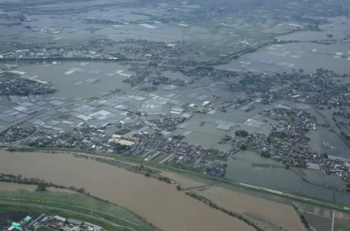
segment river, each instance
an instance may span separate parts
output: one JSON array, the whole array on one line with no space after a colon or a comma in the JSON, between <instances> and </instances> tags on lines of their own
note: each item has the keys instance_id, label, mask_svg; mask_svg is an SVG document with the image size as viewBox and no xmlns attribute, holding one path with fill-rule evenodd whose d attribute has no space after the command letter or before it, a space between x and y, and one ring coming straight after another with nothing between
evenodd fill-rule
<instances>
[{"instance_id":1,"label":"river","mask_svg":"<svg viewBox=\"0 0 350 231\"><path fill-rule=\"evenodd\" d=\"M253 231L254 229L243 222L210 207L176 190L175 185L170 185L155 179L149 179L142 175L133 173L114 166L82 158L76 158L69 154L24 153L11 153L0 150L0 172L10 174L23 175L23 177L40 178L59 185L70 186L75 186L79 188L84 188L93 195L124 207L146 218L147 220L163 230L170 231L194 231L231 230L234 226L236 230L245 231Z\"/></svg>"},{"instance_id":2,"label":"river","mask_svg":"<svg viewBox=\"0 0 350 231\"><path fill-rule=\"evenodd\" d=\"M29 185L12 183L4 182L0 182L0 191L4 191L11 192L19 190L24 190L32 192L34 192L37 187L36 185ZM71 190L65 189L63 189L51 187L46 189L48 191L55 192L72 193L76 193L76 192Z\"/></svg>"}]
</instances>

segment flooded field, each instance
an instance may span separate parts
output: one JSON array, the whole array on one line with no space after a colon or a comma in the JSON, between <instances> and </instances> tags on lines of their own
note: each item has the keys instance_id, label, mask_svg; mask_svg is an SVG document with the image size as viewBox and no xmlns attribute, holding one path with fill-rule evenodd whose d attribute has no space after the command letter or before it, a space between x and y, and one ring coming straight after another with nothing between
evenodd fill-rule
<instances>
[{"instance_id":1,"label":"flooded field","mask_svg":"<svg viewBox=\"0 0 350 231\"><path fill-rule=\"evenodd\" d=\"M339 192L312 184L327 185L331 185L338 188L345 188L345 182L336 176L326 176L319 172L311 172L311 170L304 170L304 177L313 184L303 181L303 179L291 170L288 170L283 167L254 167L253 163L272 164L276 165L276 162L262 158L251 152L246 152L237 154L238 160L228 159L228 165L225 177L232 180L269 188L291 193L302 194L306 196L336 203L342 203L350 206L350 194Z\"/></svg>"},{"instance_id":2,"label":"flooded field","mask_svg":"<svg viewBox=\"0 0 350 231\"><path fill-rule=\"evenodd\" d=\"M54 97L64 97L68 98L83 97L89 97L106 92L110 90L120 89L131 90L130 84L124 83L122 81L128 77L117 74L116 72L121 70L125 74L131 74L126 70L129 66L121 66L116 63L100 62L92 62L85 65L79 65L86 63L74 62L62 62L61 64L55 65L45 66L42 64L33 65L22 64L17 70L25 72L27 76L38 76L38 79L50 82L58 91L51 95ZM67 73L73 68L80 68L83 72L76 71L70 74ZM90 79L97 79L96 83L85 82ZM99 74L86 73L87 72L92 70ZM107 75L112 73L114 74L111 76L105 76Z\"/></svg>"},{"instance_id":3,"label":"flooded field","mask_svg":"<svg viewBox=\"0 0 350 231\"><path fill-rule=\"evenodd\" d=\"M345 38L347 38L346 37L342 31L334 30L336 31L313 31L299 32L281 36L276 37L281 40L286 40L288 41L293 40L306 41L315 40L315 38L319 39L320 40L324 39L325 41L328 37L327 38L327 34L331 33L332 34L334 39L341 40Z\"/></svg>"},{"instance_id":4,"label":"flooded field","mask_svg":"<svg viewBox=\"0 0 350 231\"><path fill-rule=\"evenodd\" d=\"M131 3L134 1L119 1L104 0L96 2L92 1L84 2L63 1L58 4L48 1L47 4L35 3L32 11L34 20L30 20L25 24L33 28L37 28L56 27L61 28L60 33L56 34L34 32L18 26L8 27L0 25L0 30L7 32L0 38L0 42L7 44L10 48L10 42L23 42L24 38L26 43L44 43L48 41L55 41L56 45L77 47L84 45L91 39L101 36L117 40L133 38L156 40L173 41L183 39L183 32L186 28L177 25L161 24L157 24L157 30L152 30L142 27L137 24L151 19L160 20L160 15L169 8L174 6L155 7L145 6L141 3L137 4L138 8L137 13L133 7L120 6L125 2ZM85 18L97 18L101 16L101 11L103 11L103 19L115 21L117 25L89 24L84 23ZM181 7L182 3L174 3ZM21 9L22 4L17 8ZM0 48L5 50L5 46ZM128 22L124 24L120 22Z\"/></svg>"},{"instance_id":5,"label":"flooded field","mask_svg":"<svg viewBox=\"0 0 350 231\"><path fill-rule=\"evenodd\" d=\"M175 186L171 185L120 169L116 167L90 160L80 158L76 158L68 154L23 153L9 153L4 151L0 151L0 155L2 159L0 166L1 172L11 174L21 174L27 177L41 178L47 181L53 182L60 185L81 187L86 189L91 194L122 206L146 218L147 220L163 230L185 231L208 230L228 230L234 227L241 231L253 231L254 229L244 223L206 205L176 190Z\"/></svg>"},{"instance_id":6,"label":"flooded field","mask_svg":"<svg viewBox=\"0 0 350 231\"><path fill-rule=\"evenodd\" d=\"M238 60L234 60L227 64L220 65L216 68L237 71L247 71L265 73L290 72L294 69L297 70L302 69L306 72L316 72L316 69L322 67L323 69L332 70L338 73L344 73L349 74L350 72L348 65L350 64L350 60L345 57L349 55L349 44L341 42L335 44L329 45L320 44L308 42L299 42L295 43L292 43L273 45L253 53L242 56ZM343 57L335 55L337 53L342 53Z\"/></svg>"},{"instance_id":7,"label":"flooded field","mask_svg":"<svg viewBox=\"0 0 350 231\"><path fill-rule=\"evenodd\" d=\"M237 60L233 60L227 64L220 65L216 68L223 69L241 71L246 71L265 73L288 72L292 72L294 68L296 70L302 69L306 72L314 72L320 67L328 70L332 70L338 73L350 73L350 69L348 67L350 63L349 54L350 51L349 44L346 39L350 24L350 20L344 17L329 18L330 24L322 25L322 31L306 31L298 32L276 37L276 39L283 41L292 41L294 42L283 44L276 44L265 48L253 53L242 56ZM329 35L337 41L329 45L311 42L317 40L327 40Z\"/></svg>"},{"instance_id":8,"label":"flooded field","mask_svg":"<svg viewBox=\"0 0 350 231\"><path fill-rule=\"evenodd\" d=\"M123 80L127 79L130 75L134 75L136 73L134 72L126 70L131 66L125 65L121 65L117 62L99 62L95 61L89 62L65 61L53 65L51 61L44 64L41 62L34 64L30 64L26 62L19 62L18 71L25 72L24 76L29 77L35 77L38 79L49 82L57 91L54 93L46 96L53 97L76 98L82 98L95 96L108 91L117 89L121 89L131 94L143 95L144 94L150 94L137 90L132 90L135 86L131 87L130 83L124 83ZM178 95L177 100L189 100L188 95L193 93L193 87L196 87L210 84L211 80L207 77L195 81L195 83L189 87L181 87L170 92L177 95ZM173 72L168 71L161 73L166 77L184 80L192 80L192 78L185 76L179 72ZM218 88L216 91L222 97L233 99L235 97L231 93ZM166 95L170 93L168 90L163 90L161 85L159 89L151 93L162 95ZM198 94L211 94L214 92L206 87L202 89L197 89ZM0 69L6 69L6 64L0 62ZM92 79L96 79L96 82L92 83L86 82ZM146 83L142 86L154 86L150 83Z\"/></svg>"}]
</instances>

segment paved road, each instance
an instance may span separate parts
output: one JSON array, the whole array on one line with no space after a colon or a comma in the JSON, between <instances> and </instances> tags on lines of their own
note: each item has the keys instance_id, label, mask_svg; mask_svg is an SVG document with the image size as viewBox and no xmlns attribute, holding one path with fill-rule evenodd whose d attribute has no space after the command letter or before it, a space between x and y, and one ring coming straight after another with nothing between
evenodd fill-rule
<instances>
[{"instance_id":1,"label":"paved road","mask_svg":"<svg viewBox=\"0 0 350 231\"><path fill-rule=\"evenodd\" d=\"M64 211L76 214L85 216L92 217L97 220L99 220L110 224L114 226L119 227L125 228L132 231L138 231L133 228L125 226L119 225L115 223L100 217L92 216L91 214L87 214L71 210L60 208L49 206L40 205L23 203L9 202L0 202L0 204L12 205L29 206L33 207L42 208L52 209Z\"/></svg>"}]
</instances>

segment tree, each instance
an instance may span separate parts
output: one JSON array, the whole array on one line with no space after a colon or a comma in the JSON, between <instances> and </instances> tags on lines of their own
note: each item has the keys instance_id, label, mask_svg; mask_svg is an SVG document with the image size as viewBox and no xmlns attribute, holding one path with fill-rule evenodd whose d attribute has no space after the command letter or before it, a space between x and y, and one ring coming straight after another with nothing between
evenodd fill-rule
<instances>
[{"instance_id":1,"label":"tree","mask_svg":"<svg viewBox=\"0 0 350 231\"><path fill-rule=\"evenodd\" d=\"M323 73L324 69L323 71L323 68L320 68L316 69L316 72L319 74Z\"/></svg>"},{"instance_id":2,"label":"tree","mask_svg":"<svg viewBox=\"0 0 350 231\"><path fill-rule=\"evenodd\" d=\"M36 189L36 191L46 191L46 187L44 183L39 183Z\"/></svg>"},{"instance_id":3,"label":"tree","mask_svg":"<svg viewBox=\"0 0 350 231\"><path fill-rule=\"evenodd\" d=\"M80 188L79 190L78 188L78 192L84 194L86 193L84 192L86 192L84 188Z\"/></svg>"},{"instance_id":4,"label":"tree","mask_svg":"<svg viewBox=\"0 0 350 231\"><path fill-rule=\"evenodd\" d=\"M235 132L235 135L238 136L246 137L250 134L246 131L244 130L239 130Z\"/></svg>"},{"instance_id":5,"label":"tree","mask_svg":"<svg viewBox=\"0 0 350 231\"><path fill-rule=\"evenodd\" d=\"M261 153L261 156L266 158L270 158L271 156L272 155L268 152L265 151Z\"/></svg>"},{"instance_id":6,"label":"tree","mask_svg":"<svg viewBox=\"0 0 350 231\"><path fill-rule=\"evenodd\" d=\"M181 187L182 186L178 185L176 187L178 191L181 191Z\"/></svg>"},{"instance_id":7,"label":"tree","mask_svg":"<svg viewBox=\"0 0 350 231\"><path fill-rule=\"evenodd\" d=\"M288 170L290 168L289 165L286 165L286 169Z\"/></svg>"},{"instance_id":8,"label":"tree","mask_svg":"<svg viewBox=\"0 0 350 231\"><path fill-rule=\"evenodd\" d=\"M304 70L300 68L299 71L299 73L303 73L304 71Z\"/></svg>"},{"instance_id":9,"label":"tree","mask_svg":"<svg viewBox=\"0 0 350 231\"><path fill-rule=\"evenodd\" d=\"M171 184L171 180L169 178L165 177L164 176L163 181L164 181L169 184Z\"/></svg>"},{"instance_id":10,"label":"tree","mask_svg":"<svg viewBox=\"0 0 350 231\"><path fill-rule=\"evenodd\" d=\"M243 144L240 146L241 151L242 150L247 150L247 146Z\"/></svg>"},{"instance_id":11,"label":"tree","mask_svg":"<svg viewBox=\"0 0 350 231\"><path fill-rule=\"evenodd\" d=\"M147 177L150 177L150 174L148 173L143 174Z\"/></svg>"},{"instance_id":12,"label":"tree","mask_svg":"<svg viewBox=\"0 0 350 231\"><path fill-rule=\"evenodd\" d=\"M267 141L269 143L273 142L272 141L272 140L271 136L268 136Z\"/></svg>"}]
</instances>

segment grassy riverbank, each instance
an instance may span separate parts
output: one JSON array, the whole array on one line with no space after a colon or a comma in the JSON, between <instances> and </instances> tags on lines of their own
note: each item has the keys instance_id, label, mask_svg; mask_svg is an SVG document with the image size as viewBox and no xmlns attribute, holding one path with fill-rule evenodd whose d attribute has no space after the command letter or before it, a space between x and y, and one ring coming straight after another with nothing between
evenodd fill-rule
<instances>
[{"instance_id":1,"label":"grassy riverbank","mask_svg":"<svg viewBox=\"0 0 350 231\"><path fill-rule=\"evenodd\" d=\"M25 190L19 190L10 192L4 191L0 191L0 202L9 202L31 204L47 206L70 210L106 219L115 223L133 228L137 230L152 231L156 229L149 225L139 217L131 212L122 207L105 202L86 196L76 193L54 192L50 191L38 192L33 192ZM61 214L62 216L78 218L76 214L64 214L66 211L60 211L56 214ZM29 207L26 209L37 211L38 208L33 208ZM81 217L80 219L88 221L86 218ZM111 224L106 223L105 225L111 226ZM5 206L7 210L9 208L4 205L0 205ZM104 223L100 225L104 227ZM118 229L110 229L113 230L120 230ZM16 209L20 211L22 210ZM56 211L52 212L56 213Z\"/></svg>"}]
</instances>

